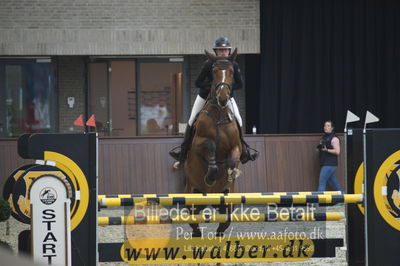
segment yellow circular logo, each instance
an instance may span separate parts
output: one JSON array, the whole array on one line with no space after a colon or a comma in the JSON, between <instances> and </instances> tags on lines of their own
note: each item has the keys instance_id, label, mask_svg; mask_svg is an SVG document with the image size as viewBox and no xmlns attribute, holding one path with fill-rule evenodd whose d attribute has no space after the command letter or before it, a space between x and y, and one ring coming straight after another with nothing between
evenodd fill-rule
<instances>
[{"instance_id":1,"label":"yellow circular logo","mask_svg":"<svg viewBox=\"0 0 400 266\"><path fill-rule=\"evenodd\" d=\"M391 226L397 230L400 231L400 162L400 150L399 150L388 157L382 164L379 169L375 178L374 187L374 197L376 206L379 212L385 221Z\"/></svg>"},{"instance_id":2,"label":"yellow circular logo","mask_svg":"<svg viewBox=\"0 0 400 266\"><path fill-rule=\"evenodd\" d=\"M364 165L365 164L361 163L356 173L356 175L354 181L354 193L357 194L364 194L363 188L364 176ZM363 204L357 204L358 207L362 214L364 215L364 209Z\"/></svg>"}]
</instances>

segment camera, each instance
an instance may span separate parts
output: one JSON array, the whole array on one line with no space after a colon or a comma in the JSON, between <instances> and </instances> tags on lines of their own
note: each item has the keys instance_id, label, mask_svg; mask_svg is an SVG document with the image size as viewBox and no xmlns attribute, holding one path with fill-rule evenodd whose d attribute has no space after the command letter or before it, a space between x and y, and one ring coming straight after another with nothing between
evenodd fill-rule
<instances>
[{"instance_id":1,"label":"camera","mask_svg":"<svg viewBox=\"0 0 400 266\"><path fill-rule=\"evenodd\" d=\"M322 148L327 147L329 143L327 142L329 141L321 140L321 143L317 145L317 149L321 150Z\"/></svg>"}]
</instances>

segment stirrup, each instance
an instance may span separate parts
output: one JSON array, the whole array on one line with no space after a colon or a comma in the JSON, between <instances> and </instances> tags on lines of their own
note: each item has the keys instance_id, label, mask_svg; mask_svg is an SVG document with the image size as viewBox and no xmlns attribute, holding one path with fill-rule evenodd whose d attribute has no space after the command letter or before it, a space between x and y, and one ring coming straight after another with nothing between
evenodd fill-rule
<instances>
[{"instance_id":1,"label":"stirrup","mask_svg":"<svg viewBox=\"0 0 400 266\"><path fill-rule=\"evenodd\" d=\"M242 148L246 149L242 152L242 154L240 158L241 163L244 164L251 160L251 161L255 161L258 157L259 156L259 152L256 150L252 148L247 145L244 145L246 146ZM251 154L250 150L254 151L253 152L253 154Z\"/></svg>"},{"instance_id":2,"label":"stirrup","mask_svg":"<svg viewBox=\"0 0 400 266\"><path fill-rule=\"evenodd\" d=\"M259 157L260 153L260 152L248 146L247 149L250 159L250 160L254 161ZM250 150L254 152L252 154L250 151Z\"/></svg>"}]
</instances>

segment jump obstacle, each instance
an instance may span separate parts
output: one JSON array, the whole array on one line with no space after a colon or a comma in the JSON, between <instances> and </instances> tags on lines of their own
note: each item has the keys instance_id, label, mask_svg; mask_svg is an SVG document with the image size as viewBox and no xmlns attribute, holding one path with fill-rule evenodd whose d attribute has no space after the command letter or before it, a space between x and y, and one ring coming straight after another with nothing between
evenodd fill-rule
<instances>
[{"instance_id":1,"label":"jump obstacle","mask_svg":"<svg viewBox=\"0 0 400 266\"><path fill-rule=\"evenodd\" d=\"M348 260L350 265L394 265L397 260L395 245L389 245L400 241L400 222L383 211L379 201L387 200L390 190L388 185L375 182L380 179L383 171L385 178L395 169L394 165L400 160L400 140L400 130L368 130L363 137L367 140L360 141L360 133L347 136L349 149L354 156L349 156L348 165L348 191L355 194L340 194L336 192L321 193L311 192L270 193L194 194L179 194L97 195L97 136L93 134L41 134L23 135L18 141L18 150L21 158L41 160L38 164L22 167L14 172L7 181L3 194L12 204L14 217L21 221L26 222L30 214L29 209L24 209L20 197L28 201L40 196L40 201L46 205L55 198L43 198L42 192L29 195L29 190L36 191L41 179L58 180L65 187L66 201L70 206L71 216L70 220L71 236L71 256L64 259L66 265L97 265L98 261L114 261L123 260L131 264L145 264L150 262L136 253L146 244L137 240L128 240L124 243L97 243L97 225L177 223L194 222L250 222L281 221L290 217L274 216L270 213L260 214L253 220L241 215L228 217L227 215L185 215L165 217L149 216L139 221L136 217L97 217L98 207L134 206L153 204L164 206L180 205L275 204L279 205L317 203L331 205L338 203L346 203L348 216ZM311 257L326 256L334 256L334 248L343 244L343 240L333 239L307 239L276 243L271 239L265 239L260 242L250 239L234 239L223 242L227 250L225 256L212 258L213 253L220 254L215 245L208 260L188 259L186 253L173 261L165 259L149 263L223 262L248 261L285 261L306 260ZM342 213L301 213L298 220L309 221L337 220L344 218ZM60 254L45 254L53 251L46 242L49 238L48 235L42 240L43 252L35 254L35 259L47 262L51 259L55 260ZM266 243L280 244L287 252L286 257L276 253L269 253ZM363 161L366 169L360 178L365 176L363 196L362 182L354 173ZM193 245L211 244L203 239L197 239L184 243ZM285 248L299 247L303 251L294 256ZM245 256L238 258L238 254L249 244L250 248ZM155 248L166 239L154 239L151 243ZM169 239L168 244L183 247L177 240ZM359 155L363 150L359 143L367 145L361 162ZM67 143L75 143L82 151L77 151L71 148ZM307 244L314 249L311 253L301 248ZM228 253L231 247L235 247L234 254ZM44 188L52 187L49 181ZM260 255L255 259L256 249ZM355 248L355 242L361 245ZM35 238L34 230L31 238ZM363 225L365 221L365 236Z\"/></svg>"},{"instance_id":2,"label":"jump obstacle","mask_svg":"<svg viewBox=\"0 0 400 266\"><path fill-rule=\"evenodd\" d=\"M273 195L269 195L245 193L232 193L228 194L176 194L165 196L160 195L156 196L151 195L137 195L127 196L123 195L114 197L102 196L98 196L100 207L110 207L131 206L153 204L158 204L163 206L180 205L203 205L240 204L250 204L257 205L274 204L283 205L315 203L330 205L334 205L338 203L355 203L359 204L363 202L363 194L332 194L328 193L324 194L313 194L283 195L279 194Z\"/></svg>"},{"instance_id":3,"label":"jump obstacle","mask_svg":"<svg viewBox=\"0 0 400 266\"><path fill-rule=\"evenodd\" d=\"M148 224L179 224L202 223L223 223L228 222L241 223L245 222L249 223L254 222L287 222L294 221L292 222L307 221L339 221L345 218L342 212L309 213L299 213L287 214L264 213L251 215L247 214L228 215L224 214L206 215L201 214L195 215L181 215L162 217L164 216L155 216L137 217L131 216L109 217L98 217L98 226L117 225L125 225Z\"/></svg>"}]
</instances>

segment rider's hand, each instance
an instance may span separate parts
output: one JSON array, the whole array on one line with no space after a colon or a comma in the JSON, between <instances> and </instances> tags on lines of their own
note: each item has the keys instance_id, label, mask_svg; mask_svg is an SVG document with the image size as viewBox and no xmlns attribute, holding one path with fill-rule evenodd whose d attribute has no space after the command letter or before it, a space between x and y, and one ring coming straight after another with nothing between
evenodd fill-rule
<instances>
[{"instance_id":1,"label":"rider's hand","mask_svg":"<svg viewBox=\"0 0 400 266\"><path fill-rule=\"evenodd\" d=\"M178 169L180 165L180 163L181 162L177 161L173 164L173 168L176 169Z\"/></svg>"}]
</instances>

